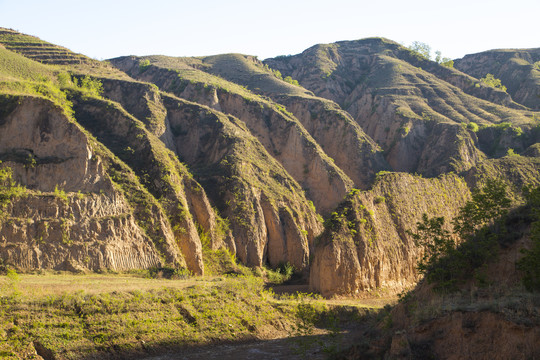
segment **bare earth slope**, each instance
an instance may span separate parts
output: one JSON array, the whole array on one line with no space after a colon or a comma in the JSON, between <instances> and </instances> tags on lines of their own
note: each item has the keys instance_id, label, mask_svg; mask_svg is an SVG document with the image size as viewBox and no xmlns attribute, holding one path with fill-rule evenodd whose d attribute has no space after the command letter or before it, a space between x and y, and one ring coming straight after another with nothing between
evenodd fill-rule
<instances>
[{"instance_id":1,"label":"bare earth slope","mask_svg":"<svg viewBox=\"0 0 540 360\"><path fill-rule=\"evenodd\" d=\"M216 110L232 115L245 122L250 132L259 139L268 152L280 162L287 171L306 191L307 197L313 201L318 211L324 214L332 210L353 185L351 180L332 160L323 150L295 117L282 106L254 94L238 85L204 72L188 65L183 59L156 56L143 59L131 57L112 59L111 63L135 78L154 83L163 91L169 91L182 98L206 105ZM144 65L144 60L148 61L149 65Z\"/></svg>"},{"instance_id":2,"label":"bare earth slope","mask_svg":"<svg viewBox=\"0 0 540 360\"><path fill-rule=\"evenodd\" d=\"M486 126L507 121L526 130L531 128L532 112L507 107L513 104L508 94L484 87L476 91L477 80L455 70L448 70L432 62L420 59L403 47L388 40L376 38L315 46L297 55L265 60L266 64L298 80L301 85L318 95L336 101L344 110L348 111L370 137L374 139L385 151L386 159L394 170L421 173L431 176L451 171L465 171L484 157L478 148L476 135L465 128L471 122Z\"/></svg>"},{"instance_id":3,"label":"bare earth slope","mask_svg":"<svg viewBox=\"0 0 540 360\"><path fill-rule=\"evenodd\" d=\"M540 49L501 49L499 50L493 50L475 54L466 55L464 58L456 60L455 65L456 68L468 74L477 78L481 78L490 73L500 80L514 100L532 109L540 110Z\"/></svg>"}]
</instances>

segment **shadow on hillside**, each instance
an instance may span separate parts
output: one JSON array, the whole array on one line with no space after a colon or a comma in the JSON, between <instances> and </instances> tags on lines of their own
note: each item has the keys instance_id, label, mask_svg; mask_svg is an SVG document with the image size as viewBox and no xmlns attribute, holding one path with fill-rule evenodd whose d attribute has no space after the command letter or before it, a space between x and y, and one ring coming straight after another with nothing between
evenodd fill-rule
<instances>
[{"instance_id":1,"label":"shadow on hillside","mask_svg":"<svg viewBox=\"0 0 540 360\"><path fill-rule=\"evenodd\" d=\"M356 332L348 331L339 334L336 338L326 334L290 337L268 340L243 340L214 344L190 346L175 344L170 344L142 349L138 351L116 351L114 344L111 349L80 358L84 360L107 359L130 359L153 360L205 360L209 359L232 360L243 359L264 360L287 359L293 360L308 359L312 360L325 359L350 346L357 342Z\"/></svg>"}]
</instances>

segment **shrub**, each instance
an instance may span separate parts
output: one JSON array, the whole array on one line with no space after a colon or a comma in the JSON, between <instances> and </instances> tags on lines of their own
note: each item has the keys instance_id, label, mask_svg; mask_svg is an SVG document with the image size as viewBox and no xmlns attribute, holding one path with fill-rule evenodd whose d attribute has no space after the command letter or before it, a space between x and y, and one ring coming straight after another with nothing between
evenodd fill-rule
<instances>
[{"instance_id":1,"label":"shrub","mask_svg":"<svg viewBox=\"0 0 540 360\"><path fill-rule=\"evenodd\" d=\"M471 130L471 131L476 133L479 129L479 127L476 123L472 122L471 122L467 124L467 129Z\"/></svg>"},{"instance_id":2,"label":"shrub","mask_svg":"<svg viewBox=\"0 0 540 360\"><path fill-rule=\"evenodd\" d=\"M139 69L140 73L142 73L146 71L149 67L150 66L150 62L149 59L143 59L139 64Z\"/></svg>"},{"instance_id":3,"label":"shrub","mask_svg":"<svg viewBox=\"0 0 540 360\"><path fill-rule=\"evenodd\" d=\"M507 88L503 85L500 79L495 78L493 74L488 73L485 77L480 79L481 82L490 87L496 88L506 92Z\"/></svg>"},{"instance_id":4,"label":"shrub","mask_svg":"<svg viewBox=\"0 0 540 360\"><path fill-rule=\"evenodd\" d=\"M384 203L386 199L384 196L376 196L374 200L374 203L377 204Z\"/></svg>"},{"instance_id":5,"label":"shrub","mask_svg":"<svg viewBox=\"0 0 540 360\"><path fill-rule=\"evenodd\" d=\"M532 245L530 249L523 249L522 252L525 255L517 262L518 269L523 272L523 276L522 281L527 290L532 291L540 291L540 187L533 190L529 189L525 189L525 196L529 199L528 204L531 208L532 214L533 212L534 221L531 226L530 237L532 241Z\"/></svg>"},{"instance_id":6,"label":"shrub","mask_svg":"<svg viewBox=\"0 0 540 360\"><path fill-rule=\"evenodd\" d=\"M436 284L435 289L445 291L454 289L458 281L469 277L496 255L499 242L505 240L507 236L507 227L502 223L511 203L506 192L506 184L502 181L490 179L483 188L473 190L472 199L465 204L453 220L453 233L443 228L445 221L444 217L438 217L428 218L427 214L423 214L422 222L418 222L416 232L408 231L418 245L424 246L425 251L424 255L419 261L417 267L420 273L424 273L428 282ZM454 238L460 238L462 242L457 248Z\"/></svg>"},{"instance_id":7,"label":"shrub","mask_svg":"<svg viewBox=\"0 0 540 360\"><path fill-rule=\"evenodd\" d=\"M408 48L413 54L422 59L427 59L428 61L431 57L431 47L427 44L422 42L416 41L414 41Z\"/></svg>"},{"instance_id":8,"label":"shrub","mask_svg":"<svg viewBox=\"0 0 540 360\"><path fill-rule=\"evenodd\" d=\"M97 79L93 78L89 76L84 76L86 77L81 78L79 88L84 91L96 96L100 96L103 91L103 87L101 81Z\"/></svg>"},{"instance_id":9,"label":"shrub","mask_svg":"<svg viewBox=\"0 0 540 360\"><path fill-rule=\"evenodd\" d=\"M26 189L20 186L16 185L12 178L12 171L10 167L0 168L0 220L3 216L3 212L5 209L11 202L13 198L18 197L24 196L26 193ZM0 163L1 166L1 160Z\"/></svg>"}]
</instances>

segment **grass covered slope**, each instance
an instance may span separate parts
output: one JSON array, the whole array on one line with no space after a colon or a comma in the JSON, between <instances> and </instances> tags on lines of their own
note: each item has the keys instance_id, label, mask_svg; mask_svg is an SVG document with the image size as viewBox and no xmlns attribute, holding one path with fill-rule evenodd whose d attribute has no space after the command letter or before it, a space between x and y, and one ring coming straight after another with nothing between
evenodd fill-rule
<instances>
[{"instance_id":1,"label":"grass covered slope","mask_svg":"<svg viewBox=\"0 0 540 360\"><path fill-rule=\"evenodd\" d=\"M509 107L512 102L497 98L501 92L481 85L479 81L455 70L446 68L422 58L394 42L377 38L315 46L298 55L265 60L266 65L298 80L300 84L318 95L335 101L348 111L361 126L386 152L386 159L395 170L411 172L415 171L430 175L453 171L461 172L472 166L483 157L476 147L475 135L459 129L459 126L479 127L505 122L521 127L527 133L534 125L534 113ZM447 144L457 144L450 149L435 146L438 141ZM487 102L484 98L499 102Z\"/></svg>"},{"instance_id":2,"label":"grass covered slope","mask_svg":"<svg viewBox=\"0 0 540 360\"><path fill-rule=\"evenodd\" d=\"M10 51L21 55L38 63L50 65L52 70L59 71L68 71L81 74L90 74L93 76L102 76L114 78L130 79L125 74L104 62L93 59L81 54L75 53L68 49L42 40L34 36L23 34L10 29L0 28L0 46Z\"/></svg>"},{"instance_id":3,"label":"grass covered slope","mask_svg":"<svg viewBox=\"0 0 540 360\"><path fill-rule=\"evenodd\" d=\"M427 179L403 173L380 174L372 190L361 192L354 189L325 222L325 230L316 243L310 277L310 289L320 292L323 296L342 295L360 295L369 291L397 293L417 282L416 260L422 251L407 232L410 226L420 220L422 213L435 214L443 214L451 218L470 196L470 192L464 180L456 175L444 175L438 178Z\"/></svg>"},{"instance_id":4,"label":"grass covered slope","mask_svg":"<svg viewBox=\"0 0 540 360\"><path fill-rule=\"evenodd\" d=\"M131 357L139 358L174 353L189 354L204 345L214 346L225 343L254 341L297 336L301 345L302 336L306 336L305 343L314 345L315 341L306 335L317 335L328 348L337 344L331 332L333 326L337 334L341 329L341 320L345 324L361 318L367 311L354 307L343 308L331 307L312 297L302 295L282 300L270 291L264 289L262 279L254 276L225 277L191 280L175 280L153 279L135 275L69 275L63 274L19 275L12 271L0 277L2 311L0 315L0 356L7 359L32 359L37 355L47 359L113 359ZM294 340L284 344L294 349ZM294 357L294 351L288 350L289 355Z\"/></svg>"},{"instance_id":5,"label":"grass covered slope","mask_svg":"<svg viewBox=\"0 0 540 360\"><path fill-rule=\"evenodd\" d=\"M464 58L456 60L455 64L456 68L464 72L477 78L482 78L489 74L500 80L515 101L532 109L540 110L540 49L501 49L499 50L492 50L476 54L466 55Z\"/></svg>"}]
</instances>

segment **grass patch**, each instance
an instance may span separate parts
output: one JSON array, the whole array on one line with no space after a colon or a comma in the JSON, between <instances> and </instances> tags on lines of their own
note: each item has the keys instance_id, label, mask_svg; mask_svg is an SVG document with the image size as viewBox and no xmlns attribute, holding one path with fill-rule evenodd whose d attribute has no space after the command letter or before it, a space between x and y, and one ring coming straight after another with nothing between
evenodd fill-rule
<instances>
[{"instance_id":1,"label":"grass patch","mask_svg":"<svg viewBox=\"0 0 540 360\"><path fill-rule=\"evenodd\" d=\"M271 292L264 290L262 278L251 276L228 276L179 280L150 279L139 274L101 275L41 274L17 275L13 272L6 276L0 276L0 285L2 289L0 319L0 353L15 357L24 357L29 347L33 346L44 352L67 359L96 358L110 358L132 354L152 353L190 346L227 341L239 341L276 336L298 335L297 329L310 329L314 326L330 328L325 318L336 317L344 311L326 305L311 297L306 297L277 301ZM349 309L350 314L342 318L362 319L362 311Z\"/></svg>"}]
</instances>

